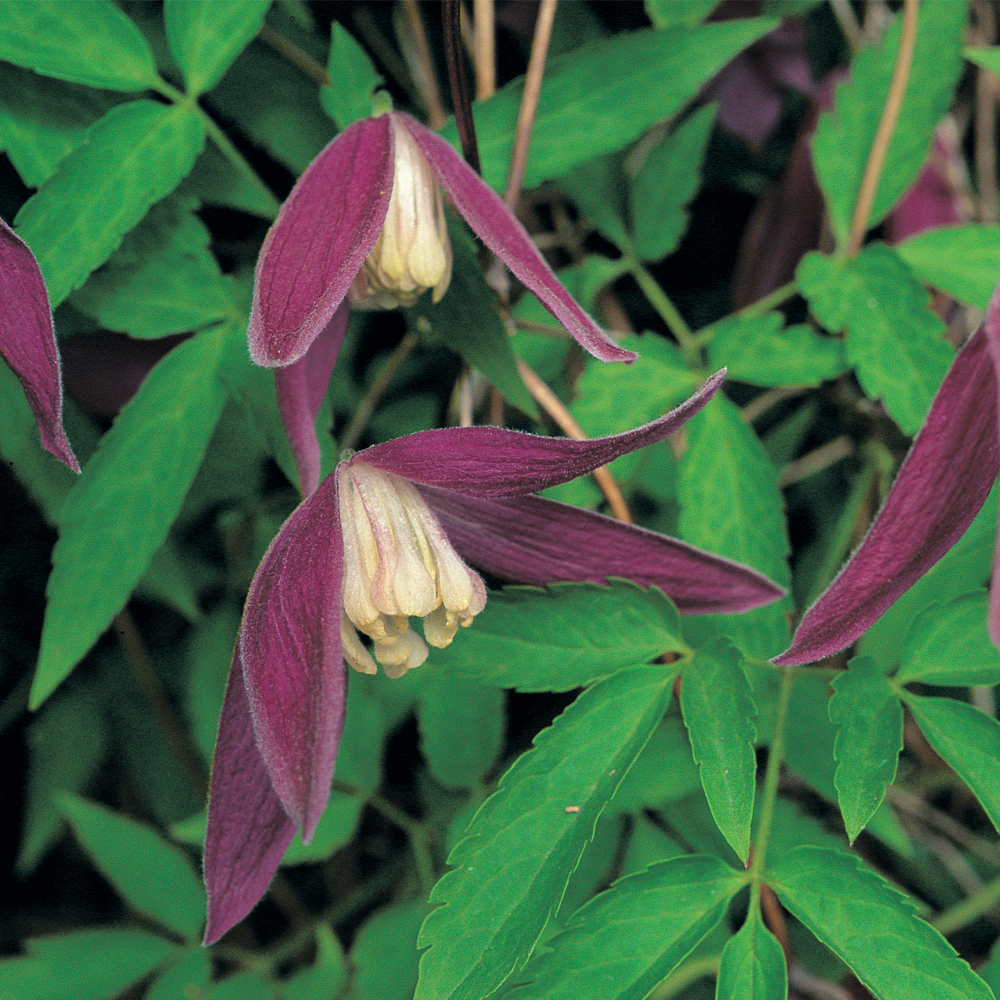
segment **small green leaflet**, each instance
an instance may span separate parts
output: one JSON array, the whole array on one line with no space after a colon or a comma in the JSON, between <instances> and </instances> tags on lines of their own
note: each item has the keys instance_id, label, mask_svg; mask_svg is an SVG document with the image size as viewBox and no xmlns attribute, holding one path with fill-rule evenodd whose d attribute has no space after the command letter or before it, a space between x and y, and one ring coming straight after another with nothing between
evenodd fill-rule
<instances>
[{"instance_id":1,"label":"small green leaflet","mask_svg":"<svg viewBox=\"0 0 1000 1000\"><path fill-rule=\"evenodd\" d=\"M750 910L742 927L727 943L723 950L716 988L716 1000L785 1000L788 992L786 960L780 944L764 924L759 909L755 906Z\"/></svg>"},{"instance_id":2,"label":"small green leaflet","mask_svg":"<svg viewBox=\"0 0 1000 1000\"><path fill-rule=\"evenodd\" d=\"M112 109L87 132L87 141L64 158L55 173L20 210L15 221L19 236L31 247L42 270L54 308L96 268L107 259L126 233L145 215L150 206L170 192L190 170L205 141L203 125L193 110L183 105L171 106L139 99Z\"/></svg>"},{"instance_id":3,"label":"small green leaflet","mask_svg":"<svg viewBox=\"0 0 1000 1000\"><path fill-rule=\"evenodd\" d=\"M1000 831L1000 777L997 770L997 762L1000 758L1000 723L972 705L949 698L920 697L904 689L902 697L931 746L966 784L978 800L995 828Z\"/></svg>"},{"instance_id":4,"label":"small green leaflet","mask_svg":"<svg viewBox=\"0 0 1000 1000\"><path fill-rule=\"evenodd\" d=\"M145 37L132 21L109 0L6 0L0 7L0 58L45 75L90 86L125 91L135 91L155 87L159 81L153 54Z\"/></svg>"},{"instance_id":5,"label":"small green leaflet","mask_svg":"<svg viewBox=\"0 0 1000 1000\"><path fill-rule=\"evenodd\" d=\"M422 955L416 1000L485 1000L526 962L548 919L555 909L605 806L649 738L671 699L672 673L640 667L621 671L585 692L535 740L535 748L519 758L469 826L466 837L448 858L452 869L436 885L430 901L438 906L426 920L417 945L428 950Z\"/></svg>"},{"instance_id":6,"label":"small green leaflet","mask_svg":"<svg viewBox=\"0 0 1000 1000\"><path fill-rule=\"evenodd\" d=\"M582 686L622 668L648 662L666 652L688 652L681 636L680 619L672 603L657 589L646 590L628 581L614 579L608 587L587 583L559 583L544 589L512 586L490 594L485 610L476 618L475 628L463 630L446 649L434 650L427 669L442 670L451 675L498 687L514 687L523 691L560 691ZM657 664L648 669L661 673L670 669Z\"/></svg>"},{"instance_id":7,"label":"small green leaflet","mask_svg":"<svg viewBox=\"0 0 1000 1000\"><path fill-rule=\"evenodd\" d=\"M832 683L835 692L829 701L828 709L831 721L838 726L834 754L838 762L834 782L849 841L853 842L882 802L887 784L891 784L895 777L899 752L902 748L903 712L896 693L876 663L869 657L856 657L850 662L848 671L838 675Z\"/></svg>"},{"instance_id":8,"label":"small green leaflet","mask_svg":"<svg viewBox=\"0 0 1000 1000\"><path fill-rule=\"evenodd\" d=\"M421 747L431 773L440 784L450 788L468 787L480 782L492 766L503 746L506 718L504 708L504 691L495 687L488 687L461 677L430 675L421 684L418 700L417 715L421 738Z\"/></svg>"},{"instance_id":9,"label":"small green leaflet","mask_svg":"<svg viewBox=\"0 0 1000 1000\"><path fill-rule=\"evenodd\" d=\"M30 939L26 943L27 957L0 959L0 980L3 984L5 1000L76 1000L117 997L129 986L145 978L165 960L178 954L178 948L164 939L139 930L102 930L77 931L67 934Z\"/></svg>"},{"instance_id":10,"label":"small green leaflet","mask_svg":"<svg viewBox=\"0 0 1000 1000\"><path fill-rule=\"evenodd\" d=\"M939 684L945 686L995 685L1000 683L1000 654L990 641L987 629L988 595L983 588L926 609L914 620L901 657L901 666L895 677L897 683L904 684L916 681L925 684Z\"/></svg>"},{"instance_id":11,"label":"small green leaflet","mask_svg":"<svg viewBox=\"0 0 1000 1000\"><path fill-rule=\"evenodd\" d=\"M161 965L160 973L144 995L144 1000L175 1000L182 997L208 997L212 973L212 958L209 950L199 945L188 949L175 963Z\"/></svg>"},{"instance_id":12,"label":"small green leaflet","mask_svg":"<svg viewBox=\"0 0 1000 1000\"><path fill-rule=\"evenodd\" d=\"M331 24L330 49L326 68L328 77L337 83L320 88L320 101L323 108L340 129L344 129L354 122L372 114L372 96L382 79L366 52L339 22L335 21Z\"/></svg>"},{"instance_id":13,"label":"small green leaflet","mask_svg":"<svg viewBox=\"0 0 1000 1000\"><path fill-rule=\"evenodd\" d=\"M316 924L314 930L316 941L316 958L312 966L292 976L281 984L282 1000L328 1000L332 996L341 996L348 973L345 959L340 943L328 925L321 921ZM164 1000L173 1000L173 998L164 996Z\"/></svg>"},{"instance_id":14,"label":"small green leaflet","mask_svg":"<svg viewBox=\"0 0 1000 1000\"><path fill-rule=\"evenodd\" d=\"M679 3L674 0L645 0L644 6L651 22L658 28L667 28L679 25L686 26L696 25L705 19L718 4L720 0L687 0L683 3Z\"/></svg>"},{"instance_id":15,"label":"small green leaflet","mask_svg":"<svg viewBox=\"0 0 1000 1000\"><path fill-rule=\"evenodd\" d=\"M69 298L74 307L98 320L104 329L127 332L133 337L152 338L194 330L218 321L234 311L234 294L229 280L224 277L208 248L210 234L192 210L198 205L193 199L173 195L155 204L141 221L126 237L107 263Z\"/></svg>"},{"instance_id":16,"label":"small green leaflet","mask_svg":"<svg viewBox=\"0 0 1000 1000\"><path fill-rule=\"evenodd\" d=\"M60 537L54 550L39 662L31 693L31 706L37 707L68 674L121 609L175 520L221 413L227 395L217 375L228 343L238 339L232 328L225 326L203 333L173 349L152 371L135 397L127 404L76 482L64 506Z\"/></svg>"},{"instance_id":17,"label":"small green leaflet","mask_svg":"<svg viewBox=\"0 0 1000 1000\"><path fill-rule=\"evenodd\" d=\"M346 996L351 1000L411 1000L417 982L418 968L417 937L422 923L427 914L427 905L420 899L397 904L380 910L370 917L357 934L348 957L352 972L351 987ZM329 998L333 995L328 986L316 999Z\"/></svg>"},{"instance_id":18,"label":"small green leaflet","mask_svg":"<svg viewBox=\"0 0 1000 1000\"><path fill-rule=\"evenodd\" d=\"M687 205L694 197L701 183L702 165L715 120L717 105L706 105L693 113L666 138L650 150L632 180L629 190L634 248L640 259L648 261L660 260L675 250L688 225Z\"/></svg>"},{"instance_id":19,"label":"small green leaflet","mask_svg":"<svg viewBox=\"0 0 1000 1000\"><path fill-rule=\"evenodd\" d=\"M964 4L946 0L920 4L916 46L901 112L893 133L866 228L877 224L914 180L922 166L935 128L949 108L962 66L961 41L968 14ZM882 113L896 61L902 17L897 17L878 45L864 49L854 58L848 79L838 86L834 111L822 113L813 142L813 160L838 242L846 240L862 176Z\"/></svg>"},{"instance_id":20,"label":"small green leaflet","mask_svg":"<svg viewBox=\"0 0 1000 1000\"><path fill-rule=\"evenodd\" d=\"M211 89L218 81L243 49L259 31L272 0L242 0L238 3L220 3L216 0L165 0L164 9L167 40L172 54L185 79L189 96L195 96Z\"/></svg>"},{"instance_id":21,"label":"small green leaflet","mask_svg":"<svg viewBox=\"0 0 1000 1000\"><path fill-rule=\"evenodd\" d=\"M966 224L925 230L897 245L895 250L923 282L948 293L961 302L972 304L985 311L1000 275L1000 225Z\"/></svg>"},{"instance_id":22,"label":"small green leaflet","mask_svg":"<svg viewBox=\"0 0 1000 1000\"><path fill-rule=\"evenodd\" d=\"M199 938L204 920L205 896L201 882L188 859L179 848L165 841L150 828L78 796L63 793L60 797L61 808L80 842L98 868L122 896L138 912L190 941Z\"/></svg>"},{"instance_id":23,"label":"small green leaflet","mask_svg":"<svg viewBox=\"0 0 1000 1000\"><path fill-rule=\"evenodd\" d=\"M698 855L675 858L620 880L575 912L562 933L547 942L547 949L531 961L517 977L517 985L505 995L505 1000L573 1000L599 996L603 1000L643 1000L652 989L672 972L722 918L729 901L745 883L745 876L713 857Z\"/></svg>"},{"instance_id":24,"label":"small green leaflet","mask_svg":"<svg viewBox=\"0 0 1000 1000\"><path fill-rule=\"evenodd\" d=\"M680 697L682 712L692 745L693 755L700 768L701 781L716 824L739 858L744 861L748 859L755 788L756 762L754 752L756 730L753 721L756 712L749 684L741 666L741 656L727 640L717 640L697 651L683 671Z\"/></svg>"},{"instance_id":25,"label":"small green leaflet","mask_svg":"<svg viewBox=\"0 0 1000 1000\"><path fill-rule=\"evenodd\" d=\"M820 336L808 325L795 325L783 328L784 318L778 313L769 313L760 317L746 317L735 314L713 325L709 331L712 337L708 348L711 367L727 366L729 379L767 387L790 385L817 385L842 373L848 368L842 342L835 338Z\"/></svg>"},{"instance_id":26,"label":"small green leaflet","mask_svg":"<svg viewBox=\"0 0 1000 1000\"><path fill-rule=\"evenodd\" d=\"M532 148L524 184L531 188L546 180L561 177L574 166L625 146L655 122L670 117L697 94L702 85L738 52L778 25L776 20L759 18L707 24L692 28L642 29L583 46L551 61L547 67L532 135ZM510 157L510 137L514 131L524 82L518 79L476 106L476 122L484 178L495 188L503 189ZM458 141L454 122L443 131L450 141Z\"/></svg>"},{"instance_id":27,"label":"small green leaflet","mask_svg":"<svg viewBox=\"0 0 1000 1000\"><path fill-rule=\"evenodd\" d=\"M806 846L792 850L765 876L785 907L852 970L862 984L880 1000L914 1000L921 997L937 1000L993 1000L992 992L938 932L917 916L913 904L878 875L867 869L852 855Z\"/></svg>"},{"instance_id":28,"label":"small green leaflet","mask_svg":"<svg viewBox=\"0 0 1000 1000\"><path fill-rule=\"evenodd\" d=\"M846 327L846 358L857 370L859 380L869 398L881 400L904 434L915 435L955 354L944 338L944 324L928 307L928 296L896 252L881 243L870 243L852 260L842 263L813 251L807 254L798 267L797 278L816 316L832 333Z\"/></svg>"}]
</instances>

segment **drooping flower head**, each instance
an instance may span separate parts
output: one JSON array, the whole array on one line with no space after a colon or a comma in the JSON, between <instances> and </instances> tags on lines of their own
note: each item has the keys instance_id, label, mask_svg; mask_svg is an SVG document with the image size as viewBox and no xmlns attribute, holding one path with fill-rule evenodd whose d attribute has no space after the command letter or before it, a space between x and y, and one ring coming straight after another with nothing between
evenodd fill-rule
<instances>
[{"instance_id":1,"label":"drooping flower head","mask_svg":"<svg viewBox=\"0 0 1000 1000\"><path fill-rule=\"evenodd\" d=\"M58 350L56 343L48 294L41 271L30 249L0 218L0 354L20 381L38 426L43 447L77 473L81 469L62 426L62 388Z\"/></svg>"},{"instance_id":2,"label":"drooping flower head","mask_svg":"<svg viewBox=\"0 0 1000 1000\"><path fill-rule=\"evenodd\" d=\"M450 248L447 244L439 184L477 235L539 299L582 346L600 360L632 361L636 355L617 346L572 299L546 264L526 231L499 196L471 169L447 141L405 114L391 112L351 124L315 158L296 184L267 235L259 257L248 335L252 359L260 366L283 367L300 359L331 320L349 291L355 299L369 297L384 304L410 303L424 288L432 288L436 297L443 295L450 275Z\"/></svg>"},{"instance_id":3,"label":"drooping flower head","mask_svg":"<svg viewBox=\"0 0 1000 1000\"><path fill-rule=\"evenodd\" d=\"M644 529L533 495L536 491L567 481L672 433L708 401L723 381L720 371L681 407L661 419L621 435L586 441L543 437L487 426L425 431L367 448L344 460L289 517L267 551L250 588L223 707L212 774L205 862L209 899L208 942L216 939L248 912L263 893L297 827L309 839L327 803L344 716L346 694L345 663L369 673L379 660L393 677L423 662L427 644L445 646L481 611L487 596L474 566L501 579L541 586L560 581L604 582L611 576L661 588L684 613L737 613L776 600L784 591L750 568ZM373 655L360 641L358 630L373 639ZM423 618L423 640L411 625Z\"/></svg>"}]
</instances>

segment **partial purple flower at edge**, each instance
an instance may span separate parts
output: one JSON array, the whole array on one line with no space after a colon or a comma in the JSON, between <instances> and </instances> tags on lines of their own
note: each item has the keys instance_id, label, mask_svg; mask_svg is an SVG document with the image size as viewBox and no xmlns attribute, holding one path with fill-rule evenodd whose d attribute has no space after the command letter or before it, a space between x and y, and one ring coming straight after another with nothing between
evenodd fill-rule
<instances>
[{"instance_id":1,"label":"partial purple flower at edge","mask_svg":"<svg viewBox=\"0 0 1000 1000\"><path fill-rule=\"evenodd\" d=\"M869 532L830 586L805 613L787 650L772 660L777 665L795 665L823 659L851 645L957 542L982 507L1000 470L1000 437L997 372L1000 368L1000 287L990 302L985 322L959 352L935 396L927 416ZM1000 551L994 559L994 580L990 590L989 630L992 642L1000 648L1000 586L996 585Z\"/></svg>"},{"instance_id":2,"label":"partial purple flower at edge","mask_svg":"<svg viewBox=\"0 0 1000 1000\"><path fill-rule=\"evenodd\" d=\"M38 426L43 447L77 473L81 469L62 426L62 389L58 350L54 334L49 298L40 269L30 249L0 218L0 353L20 381Z\"/></svg>"},{"instance_id":3,"label":"partial purple flower at edge","mask_svg":"<svg viewBox=\"0 0 1000 1000\"><path fill-rule=\"evenodd\" d=\"M539 299L585 349L603 361L633 361L636 355L617 346L572 299L544 261L531 239L501 198L470 168L448 142L407 115L393 112L352 123L313 160L296 184L267 235L257 265L253 304L248 329L251 356L257 364L273 367L287 366L302 357L344 300L383 230L393 186L396 130L402 129L417 145L452 202L480 238Z\"/></svg>"},{"instance_id":4,"label":"partial purple flower at edge","mask_svg":"<svg viewBox=\"0 0 1000 1000\"><path fill-rule=\"evenodd\" d=\"M365 449L344 462L289 517L267 551L251 585L223 707L212 773L205 860L209 907L206 942L214 941L247 914L264 892L298 826L309 839L327 803L344 717L346 695L345 656L357 669L374 670L374 662L357 640L358 612L345 608L357 594L358 526L371 521L370 549L384 547L393 566L366 567L364 585L392 596L408 589L396 564L396 542L378 518L355 516L352 503L366 503L363 492L385 490L411 514L419 506L428 529L422 539L439 554L447 548L456 559L446 571L439 555L439 575L451 577L447 589L465 594L450 600L441 581L442 606L423 613L427 642L445 646L458 626L469 624L485 600L481 582L462 560L509 581L541 586L560 581L604 581L620 576L645 586L657 585L686 613L737 613L774 601L784 590L754 570L664 536L593 513L532 495L668 436L705 405L720 385L725 372L719 372L682 406L657 421L613 437L583 441L541 437L491 426L424 431ZM387 650L423 645L403 616ZM359 627L377 639L393 616L384 613L373 625ZM421 660L387 666L396 675Z\"/></svg>"}]
</instances>

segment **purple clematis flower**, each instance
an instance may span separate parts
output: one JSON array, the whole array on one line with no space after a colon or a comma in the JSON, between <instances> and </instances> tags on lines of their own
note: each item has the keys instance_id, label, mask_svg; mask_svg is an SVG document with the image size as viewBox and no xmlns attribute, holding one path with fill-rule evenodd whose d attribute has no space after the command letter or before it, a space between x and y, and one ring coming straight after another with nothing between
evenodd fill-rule
<instances>
[{"instance_id":1,"label":"purple clematis flower","mask_svg":"<svg viewBox=\"0 0 1000 1000\"><path fill-rule=\"evenodd\" d=\"M30 249L0 218L0 353L20 381L38 426L43 447L77 473L81 469L62 426L62 389L59 358L48 295L40 269Z\"/></svg>"},{"instance_id":2,"label":"purple clematis flower","mask_svg":"<svg viewBox=\"0 0 1000 1000\"><path fill-rule=\"evenodd\" d=\"M423 662L427 644L443 646L483 608L487 597L481 580L465 561L503 579L540 586L559 581L605 581L610 575L660 587L686 613L737 613L780 598L782 589L752 569L647 530L531 494L569 480L672 433L703 406L721 384L725 371L716 374L682 406L650 424L612 437L583 441L544 437L488 426L424 431L368 448L342 462L288 518L263 558L249 592L223 706L212 774L204 868L209 898L206 942L214 941L249 912L265 890L297 828L309 839L326 805L344 719L346 692L345 661L358 670L373 673L378 659L392 677ZM410 628L410 617L423 617L423 639ZM372 638L372 653L359 641L359 630Z\"/></svg>"},{"instance_id":3,"label":"purple clematis flower","mask_svg":"<svg viewBox=\"0 0 1000 1000\"><path fill-rule=\"evenodd\" d=\"M1000 288L994 292L984 323L959 352L935 396L927 416L869 532L830 586L805 613L789 648L772 661L779 665L795 665L823 659L851 645L957 542L982 507L1000 470L1000 427L998 423L998 372L1000 368ZM995 557L988 626L992 642L1000 648L1000 587L997 583L1000 549Z\"/></svg>"},{"instance_id":4,"label":"purple clematis flower","mask_svg":"<svg viewBox=\"0 0 1000 1000\"><path fill-rule=\"evenodd\" d=\"M576 303L559 282L509 208L444 139L405 114L392 112L353 123L323 150L300 177L268 233L257 264L254 296L248 331L251 356L260 365L280 368L301 359L349 294L354 301L369 299L383 305L411 304L424 289L432 288L437 299L445 292L451 271L451 252L444 223L441 186L474 231L586 349L601 360L633 361L636 355L617 346Z\"/></svg>"}]
</instances>

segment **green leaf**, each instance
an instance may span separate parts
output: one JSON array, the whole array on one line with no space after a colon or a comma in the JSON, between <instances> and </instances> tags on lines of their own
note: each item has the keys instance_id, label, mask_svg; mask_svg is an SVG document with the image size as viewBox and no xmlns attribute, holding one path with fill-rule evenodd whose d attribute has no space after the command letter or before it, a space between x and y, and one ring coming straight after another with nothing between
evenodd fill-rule
<instances>
[{"instance_id":1,"label":"green leaf","mask_svg":"<svg viewBox=\"0 0 1000 1000\"><path fill-rule=\"evenodd\" d=\"M124 97L54 80L0 61L0 148L4 149L27 187L38 187L53 174L59 162L83 141L88 128Z\"/></svg>"},{"instance_id":2,"label":"green leaf","mask_svg":"<svg viewBox=\"0 0 1000 1000\"><path fill-rule=\"evenodd\" d=\"M687 652L687 647L681 638L680 619L672 603L657 588L646 590L625 580L613 580L609 587L588 583L558 583L544 590L530 587L508 587L490 594L485 610L476 618L475 627L462 631L446 649L434 650L428 667L445 670L450 675L498 687L514 687L523 691L562 691L585 685L620 669L653 660L665 652Z\"/></svg>"},{"instance_id":3,"label":"green leaf","mask_svg":"<svg viewBox=\"0 0 1000 1000\"><path fill-rule=\"evenodd\" d=\"M901 685L912 682L953 686L996 685L1000 682L1000 654L990 641L987 629L988 593L981 588L940 604L935 604L921 613L914 621L903 649L900 668L894 680Z\"/></svg>"},{"instance_id":4,"label":"green leaf","mask_svg":"<svg viewBox=\"0 0 1000 1000\"><path fill-rule=\"evenodd\" d=\"M198 939L204 920L205 896L200 880L183 852L163 839L150 828L109 810L98 804L68 793L60 795L60 805L77 838L97 867L127 902L138 912L189 940Z\"/></svg>"},{"instance_id":5,"label":"green leaf","mask_svg":"<svg viewBox=\"0 0 1000 1000\"><path fill-rule=\"evenodd\" d=\"M691 746L684 724L675 713L662 720L623 781L609 808L623 812L639 813L648 808L657 808L662 802L679 799L701 788L699 770L693 759Z\"/></svg>"},{"instance_id":6,"label":"green leaf","mask_svg":"<svg viewBox=\"0 0 1000 1000\"><path fill-rule=\"evenodd\" d=\"M476 262L473 244L460 224L448 220L453 252L453 269L448 291L439 302L433 303L430 295L423 295L415 305L406 310L410 329L435 334L452 350L481 372L504 396L508 401L530 416L538 418L538 410L517 369L511 339L497 311L495 297L486 284L481 270Z\"/></svg>"},{"instance_id":7,"label":"green leaf","mask_svg":"<svg viewBox=\"0 0 1000 1000\"><path fill-rule=\"evenodd\" d=\"M842 342L834 338L820 336L808 325L794 325L783 329L784 318L778 313L769 313L760 317L746 317L735 314L713 325L705 332L712 334L708 349L711 368L727 366L729 379L766 387L790 385L817 385L823 381L834 378L848 369Z\"/></svg>"},{"instance_id":8,"label":"green leaf","mask_svg":"<svg viewBox=\"0 0 1000 1000\"><path fill-rule=\"evenodd\" d=\"M788 992L787 971L785 957L780 944L764 924L758 908L753 906L739 931L729 941L723 950L716 988L716 1000L784 1000Z\"/></svg>"},{"instance_id":9,"label":"green leaf","mask_svg":"<svg viewBox=\"0 0 1000 1000\"><path fill-rule=\"evenodd\" d=\"M328 77L337 83L320 88L320 104L342 131L353 122L372 115L372 97L376 88L382 83L382 79L368 55L350 33L338 22L334 21L331 25L330 49L326 68Z\"/></svg>"},{"instance_id":10,"label":"green leaf","mask_svg":"<svg viewBox=\"0 0 1000 1000\"><path fill-rule=\"evenodd\" d=\"M51 937L30 939L27 943L29 957L0 960L0 980L3 984L5 1000L109 1000L146 976L175 951L175 947L163 939L135 930L89 930Z\"/></svg>"},{"instance_id":11,"label":"green leaf","mask_svg":"<svg viewBox=\"0 0 1000 1000\"><path fill-rule=\"evenodd\" d=\"M145 996L145 1000L178 1000L178 998L201 997L209 987L212 971L212 959L209 950L200 946L195 946L186 952L176 963L163 970L152 984Z\"/></svg>"},{"instance_id":12,"label":"green leaf","mask_svg":"<svg viewBox=\"0 0 1000 1000\"><path fill-rule=\"evenodd\" d=\"M931 401L955 354L944 338L944 323L928 308L928 295L896 253L882 243L871 243L855 259L842 263L810 251L799 265L798 280L818 319L832 332L847 327L846 358L857 370L859 380L869 398L881 400L904 434L914 435L923 421Z\"/></svg>"},{"instance_id":13,"label":"green leaf","mask_svg":"<svg viewBox=\"0 0 1000 1000\"><path fill-rule=\"evenodd\" d=\"M439 906L427 917L418 944L429 949L422 957L416 1000L483 1000L526 962L551 913L555 912L571 874L593 832L598 818L663 714L672 694L670 672L641 667L620 672L585 692L535 740L535 748L519 758L472 821L467 836L448 858L453 869L439 881L430 899Z\"/></svg>"},{"instance_id":14,"label":"green leaf","mask_svg":"<svg viewBox=\"0 0 1000 1000\"><path fill-rule=\"evenodd\" d=\"M755 786L756 762L754 751L756 731L753 721L756 712L749 684L741 666L741 655L725 640L718 640L698 650L683 670L680 697L683 716L690 738L695 761L699 764L701 781L716 824L739 858L745 862L749 855Z\"/></svg>"},{"instance_id":15,"label":"green leaf","mask_svg":"<svg viewBox=\"0 0 1000 1000\"><path fill-rule=\"evenodd\" d=\"M127 91L143 90L155 86L159 80L152 52L146 39L133 22L109 0L6 0L0 7L0 58L45 75L85 85Z\"/></svg>"},{"instance_id":16,"label":"green leaf","mask_svg":"<svg viewBox=\"0 0 1000 1000\"><path fill-rule=\"evenodd\" d=\"M849 663L849 670L836 676L832 683L835 692L829 701L828 709L831 721L838 726L834 752L838 764L834 779L849 841L853 842L882 802L887 784L891 784L895 777L899 752L902 748L903 712L896 693L876 663L869 657L856 657Z\"/></svg>"},{"instance_id":17,"label":"green leaf","mask_svg":"<svg viewBox=\"0 0 1000 1000\"><path fill-rule=\"evenodd\" d=\"M978 800L995 828L1000 830L1000 776L995 762L1000 758L1000 723L972 705L949 698L939 698L920 696L904 690L901 695L930 745L966 784Z\"/></svg>"},{"instance_id":18,"label":"green leaf","mask_svg":"<svg viewBox=\"0 0 1000 1000\"><path fill-rule=\"evenodd\" d=\"M169 196L153 206L139 224L129 233L107 263L91 275L90 279L69 298L73 306L96 320L106 329L127 332L133 337L153 338L197 329L217 321L234 311L233 290L208 249L210 234L194 213L195 202L175 196Z\"/></svg>"},{"instance_id":19,"label":"green leaf","mask_svg":"<svg viewBox=\"0 0 1000 1000\"><path fill-rule=\"evenodd\" d=\"M896 245L896 251L923 282L948 293L961 302L972 304L985 311L1000 275L1000 225L968 224L926 230Z\"/></svg>"},{"instance_id":20,"label":"green leaf","mask_svg":"<svg viewBox=\"0 0 1000 1000\"><path fill-rule=\"evenodd\" d=\"M348 956L355 973L346 1000L411 1000L417 982L418 964L417 938L422 922L427 914L427 905L421 900L399 904L379 911L366 922L359 932Z\"/></svg>"},{"instance_id":21,"label":"green leaf","mask_svg":"<svg viewBox=\"0 0 1000 1000\"><path fill-rule=\"evenodd\" d=\"M690 28L642 29L583 46L551 60L547 67L532 134L532 147L524 183L529 188L564 175L576 165L625 146L655 122L674 115L734 55L777 25L775 19L733 20ZM524 82L519 79L501 89L496 95L476 105L476 123L484 178L498 190L504 185ZM452 141L458 141L453 121L442 132Z\"/></svg>"},{"instance_id":22,"label":"green leaf","mask_svg":"<svg viewBox=\"0 0 1000 1000\"><path fill-rule=\"evenodd\" d=\"M24 827L15 869L22 876L31 873L62 829L62 816L55 800L58 790L82 791L95 774L105 755L107 745L106 726L101 704L92 684L81 684L53 698L31 722L26 740L30 757Z\"/></svg>"},{"instance_id":23,"label":"green leaf","mask_svg":"<svg viewBox=\"0 0 1000 1000\"><path fill-rule=\"evenodd\" d=\"M935 0L920 6L916 46L901 110L888 150L866 227L876 225L918 176L936 127L949 108L962 66L961 51L962 34L967 20L966 4ZM838 243L846 241L862 177L882 114L896 62L902 18L898 16L878 45L864 49L853 60L849 78L837 87L834 111L822 113L813 142L813 161Z\"/></svg>"},{"instance_id":24,"label":"green leaf","mask_svg":"<svg viewBox=\"0 0 1000 1000\"><path fill-rule=\"evenodd\" d=\"M340 996L348 974L343 952L338 940L328 925L321 921L315 924L316 948L316 958L312 966L282 983L282 1000L328 1000L333 996Z\"/></svg>"},{"instance_id":25,"label":"green leaf","mask_svg":"<svg viewBox=\"0 0 1000 1000\"><path fill-rule=\"evenodd\" d=\"M31 706L38 706L67 675L120 610L154 554L164 542L198 468L227 396L217 374L228 341L238 339L230 328L222 327L202 334L174 348L149 374L137 395L126 405L71 491L64 508L61 534L53 553L53 569L47 589L48 601L38 667L31 693Z\"/></svg>"},{"instance_id":26,"label":"green leaf","mask_svg":"<svg viewBox=\"0 0 1000 1000\"><path fill-rule=\"evenodd\" d=\"M852 970L862 984L881 1000L913 1000L919 996L938 1000L993 1000L991 991L936 930L917 916L914 905L876 873L864 868L854 856L807 846L791 851L765 876L785 907Z\"/></svg>"},{"instance_id":27,"label":"green leaf","mask_svg":"<svg viewBox=\"0 0 1000 1000\"><path fill-rule=\"evenodd\" d=\"M618 881L573 914L564 931L547 943L547 950L533 959L518 976L518 986L505 995L505 1000L564 1000L600 996L602 1000L643 1000L655 986L671 973L723 917L730 899L745 883L745 877L715 858L695 855L675 858Z\"/></svg>"},{"instance_id":28,"label":"green leaf","mask_svg":"<svg viewBox=\"0 0 1000 1000\"><path fill-rule=\"evenodd\" d=\"M96 268L106 260L124 236L143 217L151 205L169 193L190 170L205 141L202 123L193 110L183 105L171 106L139 99L112 109L87 132L87 141L63 159L56 172L20 210L16 219L19 236L31 247L42 270L54 308Z\"/></svg>"},{"instance_id":29,"label":"green leaf","mask_svg":"<svg viewBox=\"0 0 1000 1000\"><path fill-rule=\"evenodd\" d=\"M633 178L629 188L635 249L640 259L648 261L660 260L675 250L688 224L687 206L694 197L700 185L702 166L718 107L710 104L698 109L661 142L651 149Z\"/></svg>"},{"instance_id":30,"label":"green leaf","mask_svg":"<svg viewBox=\"0 0 1000 1000\"><path fill-rule=\"evenodd\" d=\"M421 738L421 747L432 774L439 783L450 788L469 787L479 782L492 766L502 748L506 720L502 690L458 677L444 677L430 674L419 691L417 714Z\"/></svg>"},{"instance_id":31,"label":"green leaf","mask_svg":"<svg viewBox=\"0 0 1000 1000\"><path fill-rule=\"evenodd\" d=\"M172 54L185 79L188 95L195 96L211 89L260 29L271 0L242 0L238 3L219 3L215 0L165 0L164 11L167 40Z\"/></svg>"},{"instance_id":32,"label":"green leaf","mask_svg":"<svg viewBox=\"0 0 1000 1000\"><path fill-rule=\"evenodd\" d=\"M631 244L625 229L626 208L622 178L624 166L623 154L617 152L592 159L576 167L561 179L560 186L589 218L600 232L619 248L626 248Z\"/></svg>"},{"instance_id":33,"label":"green leaf","mask_svg":"<svg viewBox=\"0 0 1000 1000\"><path fill-rule=\"evenodd\" d=\"M719 0L687 0L683 3L679 3L674 0L645 0L644 6L648 17L655 27L662 28L681 26L689 27L697 24L704 20L718 4Z\"/></svg>"}]
</instances>

